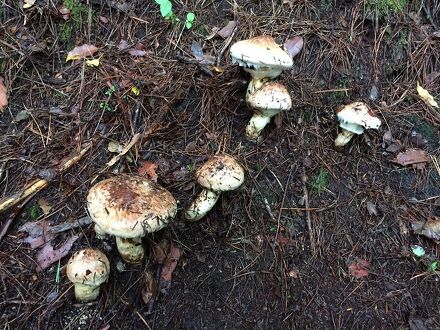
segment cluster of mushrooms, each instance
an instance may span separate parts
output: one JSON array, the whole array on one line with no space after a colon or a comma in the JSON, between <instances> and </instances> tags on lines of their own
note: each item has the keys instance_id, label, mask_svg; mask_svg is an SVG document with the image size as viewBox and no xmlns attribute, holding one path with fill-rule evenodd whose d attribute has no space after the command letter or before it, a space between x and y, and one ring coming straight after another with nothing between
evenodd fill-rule
<instances>
[{"instance_id":1,"label":"cluster of mushrooms","mask_svg":"<svg viewBox=\"0 0 440 330\"><path fill-rule=\"evenodd\" d=\"M90 189L87 198L87 207L90 215L95 224L96 237L102 238L107 234L115 236L118 251L124 261L131 264L140 264L146 255L142 240L145 235L158 231L167 226L177 214L177 203L171 193L156 183L144 177L130 174L122 174L99 182ZM282 71L293 67L292 59L270 36L260 36L247 40L243 40L233 44L230 51L233 63L237 63L253 76L246 93L246 102L255 113L246 128L246 137L251 140L257 140L263 129L277 113L292 109L292 103L289 93L284 85L273 81ZM237 189L244 181L244 170L234 158L226 154L211 157L196 173L197 181L204 188L182 215L186 221L196 221L204 217L214 206L222 192ZM94 249L84 249L73 254L67 265L67 276L75 284L75 297L81 301L89 301L98 298L100 285L108 279L110 267L109 259L101 251ZM346 145L355 134L362 134L365 129L378 129L382 123L365 103L355 102L338 109L337 114L342 130L335 140L335 146L340 147Z\"/></svg>"}]
</instances>

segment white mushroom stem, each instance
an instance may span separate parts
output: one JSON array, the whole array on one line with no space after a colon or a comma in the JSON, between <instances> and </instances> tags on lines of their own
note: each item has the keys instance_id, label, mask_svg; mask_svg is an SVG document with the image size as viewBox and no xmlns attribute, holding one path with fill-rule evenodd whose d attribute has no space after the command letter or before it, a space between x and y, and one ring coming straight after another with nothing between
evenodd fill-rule
<instances>
[{"instance_id":1,"label":"white mushroom stem","mask_svg":"<svg viewBox=\"0 0 440 330\"><path fill-rule=\"evenodd\" d=\"M208 189L204 189L196 198L192 203L188 209L186 210L184 215L186 220L191 221L196 221L204 217L213 207L216 203L220 195L220 192L216 192Z\"/></svg>"},{"instance_id":2,"label":"white mushroom stem","mask_svg":"<svg viewBox=\"0 0 440 330\"><path fill-rule=\"evenodd\" d=\"M132 238L128 238L116 237L117 248L121 256L125 262L132 264L140 264L144 258L145 252L142 242L142 237Z\"/></svg>"},{"instance_id":3,"label":"white mushroom stem","mask_svg":"<svg viewBox=\"0 0 440 330\"><path fill-rule=\"evenodd\" d=\"M96 235L98 239L104 239L106 233L105 232L98 224L95 224L94 228L95 230Z\"/></svg>"},{"instance_id":4,"label":"white mushroom stem","mask_svg":"<svg viewBox=\"0 0 440 330\"><path fill-rule=\"evenodd\" d=\"M270 122L271 118L272 117L262 115L260 114L254 114L252 118L250 120L246 128L246 137L250 140L257 140L265 126Z\"/></svg>"},{"instance_id":5,"label":"white mushroom stem","mask_svg":"<svg viewBox=\"0 0 440 330\"><path fill-rule=\"evenodd\" d=\"M335 140L335 146L337 147L341 147L346 145L352 138L355 133L349 131L345 129L341 129L343 130L340 132Z\"/></svg>"},{"instance_id":6,"label":"white mushroom stem","mask_svg":"<svg viewBox=\"0 0 440 330\"><path fill-rule=\"evenodd\" d=\"M95 300L98 296L100 292L100 286L98 285L94 286L92 285L88 285L79 283L75 283L74 286L75 296L77 300L84 302L86 302Z\"/></svg>"}]
</instances>

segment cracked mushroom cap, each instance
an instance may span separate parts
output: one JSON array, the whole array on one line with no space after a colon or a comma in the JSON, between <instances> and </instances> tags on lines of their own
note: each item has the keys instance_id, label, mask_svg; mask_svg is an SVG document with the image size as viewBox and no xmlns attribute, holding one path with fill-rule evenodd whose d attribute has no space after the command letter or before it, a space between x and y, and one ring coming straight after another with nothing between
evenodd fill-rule
<instances>
[{"instance_id":1,"label":"cracked mushroom cap","mask_svg":"<svg viewBox=\"0 0 440 330\"><path fill-rule=\"evenodd\" d=\"M66 272L68 277L71 282L87 285L98 286L105 282L108 279L110 270L110 264L108 259L105 254L98 250L88 248L75 252L68 261Z\"/></svg>"},{"instance_id":2,"label":"cracked mushroom cap","mask_svg":"<svg viewBox=\"0 0 440 330\"><path fill-rule=\"evenodd\" d=\"M169 191L162 187L158 184L140 176L134 175L120 175L102 181L98 183L90 189L87 198L87 203L89 212L92 219L105 233L124 238L130 238L143 237L147 233L158 231L167 225L176 214L177 210L177 205L176 201Z\"/></svg>"},{"instance_id":3,"label":"cracked mushroom cap","mask_svg":"<svg viewBox=\"0 0 440 330\"><path fill-rule=\"evenodd\" d=\"M281 74L282 70L290 69L293 65L292 59L275 41L272 37L265 35L261 35L250 39L239 41L232 45L230 51L233 63L237 63L241 66L245 67L245 70L251 73L252 77L257 79L267 77L274 78Z\"/></svg>"},{"instance_id":4,"label":"cracked mushroom cap","mask_svg":"<svg viewBox=\"0 0 440 330\"><path fill-rule=\"evenodd\" d=\"M358 134L363 134L364 128L369 129L377 129L381 126L381 121L374 113L369 107L368 105L362 102L354 102L343 107L337 110L336 113L340 124L339 126L353 133Z\"/></svg>"},{"instance_id":5,"label":"cracked mushroom cap","mask_svg":"<svg viewBox=\"0 0 440 330\"><path fill-rule=\"evenodd\" d=\"M222 155L216 155L207 161L196 173L198 179L198 183L205 188L215 191L227 191L236 189L244 182L244 171L240 164L231 156L224 154Z\"/></svg>"},{"instance_id":6,"label":"cracked mushroom cap","mask_svg":"<svg viewBox=\"0 0 440 330\"><path fill-rule=\"evenodd\" d=\"M266 83L260 88L253 92L249 89L252 83L250 83L246 96L246 100L247 104L257 112L267 116L273 116L278 113L282 111L289 110L292 108L292 101L289 93L285 86L281 84L273 82Z\"/></svg>"}]
</instances>

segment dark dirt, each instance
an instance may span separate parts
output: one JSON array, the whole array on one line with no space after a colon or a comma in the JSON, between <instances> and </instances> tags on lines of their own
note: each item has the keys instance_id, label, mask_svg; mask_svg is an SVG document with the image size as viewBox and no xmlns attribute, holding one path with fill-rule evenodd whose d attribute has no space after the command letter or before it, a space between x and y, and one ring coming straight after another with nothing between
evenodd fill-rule
<instances>
[{"instance_id":1,"label":"dark dirt","mask_svg":"<svg viewBox=\"0 0 440 330\"><path fill-rule=\"evenodd\" d=\"M37 1L30 9L22 10L22 2L6 0L0 9L0 72L9 91L9 106L0 115L0 178L1 198L17 192L33 179L49 176L52 184L21 206L0 214L2 227L11 214L17 214L0 244L0 323L4 329L283 329L287 328L310 329L431 329L440 328L439 271L426 271L431 262L440 258L438 244L411 231L411 223L440 216L439 139L440 111L421 102L416 91L417 80L439 101L440 89L440 39L431 36L440 27L440 4L436 1L411 1L400 10L390 8L386 14L371 4L389 1L172 1L175 14L182 19L191 10L198 19L189 31L164 20L155 1L94 1L88 3L70 0L74 5L70 19L65 22L58 11L62 1ZM143 303L146 269L161 270L150 250L146 265L121 267L113 237L98 241L91 225L57 234L52 243L57 246L75 234L82 235L60 265L65 265L71 253L85 247L97 247L108 255L112 272L97 301L86 304L75 302L73 288L61 268L61 281L56 283L57 263L43 272L36 272L35 251L19 240L25 236L16 230L22 223L44 219L53 225L73 221L86 215L86 195L100 171L113 156L106 148L111 141L126 145L136 132L143 137L116 165L99 175L98 180L119 173L137 173L144 160L157 164L158 182L176 197L181 212L200 190L193 175L207 158L219 151L235 156L246 169L246 183L236 191L223 193L214 209L203 220L188 225L179 216L171 227L144 240L149 248L168 236L183 252L169 285L161 290L152 305ZM232 65L227 48L217 69L195 65L191 53L191 43L198 40L206 53L218 57L226 41L218 37L205 40L214 27L223 28L230 19L240 24L232 42L262 34L272 35L281 43L290 36L301 35L306 45L294 61L294 68L277 79L291 92L294 108L274 119L265 129L259 145L245 140L244 129L252 114L243 101L249 76L238 67ZM366 101L383 120L382 128L355 137L344 149L335 150L334 139L339 131L334 109L352 101ZM392 163L396 153L386 151L382 138L387 129L406 148L424 148L432 160L421 170ZM100 67L91 69L81 60L65 63L69 49L87 42L99 46ZM89 141L93 146L86 156L61 176L49 170ZM368 276L356 279L349 273L349 266L360 260L369 261ZM137 58L117 48L122 39L148 53ZM413 243L424 247L427 257L417 258L410 252ZM52 207L47 215L38 207L41 197ZM304 203L304 185L309 195L309 210ZM369 99L374 84L380 95ZM17 121L17 114L26 110L26 118ZM138 97L130 91L133 85L140 89Z\"/></svg>"}]
</instances>

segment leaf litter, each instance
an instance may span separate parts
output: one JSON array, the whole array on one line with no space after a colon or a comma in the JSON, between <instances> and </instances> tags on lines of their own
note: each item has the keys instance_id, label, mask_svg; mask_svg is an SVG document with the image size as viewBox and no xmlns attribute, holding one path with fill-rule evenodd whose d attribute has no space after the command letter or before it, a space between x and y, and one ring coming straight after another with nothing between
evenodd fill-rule
<instances>
[{"instance_id":1,"label":"leaf litter","mask_svg":"<svg viewBox=\"0 0 440 330\"><path fill-rule=\"evenodd\" d=\"M8 100L7 89L5 85L4 86L4 81L3 77L0 76L0 112L4 110L8 104Z\"/></svg>"},{"instance_id":2,"label":"leaf litter","mask_svg":"<svg viewBox=\"0 0 440 330\"><path fill-rule=\"evenodd\" d=\"M96 46L89 44L82 44L84 45L74 47L71 51L69 51L67 56L66 61L67 62L71 60L76 60L92 56L99 50Z\"/></svg>"},{"instance_id":3,"label":"leaf litter","mask_svg":"<svg viewBox=\"0 0 440 330\"><path fill-rule=\"evenodd\" d=\"M357 279L364 278L362 277L367 277L369 274L369 262L364 259L358 258L356 260L351 263L348 267L349 273L354 277Z\"/></svg>"},{"instance_id":4,"label":"leaf litter","mask_svg":"<svg viewBox=\"0 0 440 330\"><path fill-rule=\"evenodd\" d=\"M395 159L391 161L394 162L400 165L405 166L411 165L416 168L419 169L423 169L430 159L424 150L420 149L407 149L406 151L398 153Z\"/></svg>"}]
</instances>

